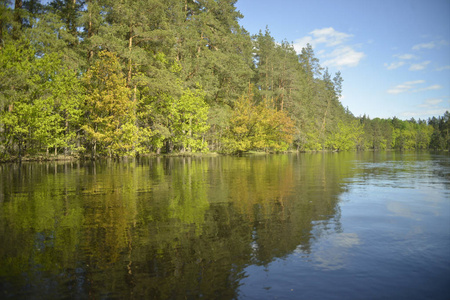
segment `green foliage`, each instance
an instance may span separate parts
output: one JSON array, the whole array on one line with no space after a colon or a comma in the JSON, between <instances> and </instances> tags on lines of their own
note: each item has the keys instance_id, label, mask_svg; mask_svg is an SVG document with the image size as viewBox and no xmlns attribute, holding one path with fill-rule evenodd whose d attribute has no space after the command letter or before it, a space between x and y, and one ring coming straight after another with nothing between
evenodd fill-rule
<instances>
[{"instance_id":1,"label":"green foliage","mask_svg":"<svg viewBox=\"0 0 450 300\"><path fill-rule=\"evenodd\" d=\"M420 120L417 123L415 120L403 121L397 118L389 119L382 119L376 118L372 120L364 116L360 121L364 128L364 136L358 148L363 149L383 150L390 149L406 150L419 149L424 149L433 148L433 136L436 136L436 129L432 125ZM436 149L446 149L443 147L436 147Z\"/></svg>"},{"instance_id":2,"label":"green foliage","mask_svg":"<svg viewBox=\"0 0 450 300\"><path fill-rule=\"evenodd\" d=\"M166 152L171 152L175 148L181 151L196 152L203 152L207 151L207 144L204 137L209 127L207 121L209 108L204 99L204 92L200 89L193 91L189 89L185 89L180 96L173 96L163 93L157 96L143 99L140 103L138 115L141 124L146 124L147 128L151 128L152 134L148 135L147 144L158 152L166 144Z\"/></svg>"},{"instance_id":3,"label":"green foliage","mask_svg":"<svg viewBox=\"0 0 450 300\"><path fill-rule=\"evenodd\" d=\"M355 120L350 123L344 123L339 120L337 132L335 132L327 142L328 145L331 149L339 151L344 150L342 151L347 151L356 149L356 147L361 141L363 133L363 129L362 125L357 121L359 120Z\"/></svg>"},{"instance_id":4,"label":"green foliage","mask_svg":"<svg viewBox=\"0 0 450 300\"><path fill-rule=\"evenodd\" d=\"M181 97L175 100L173 104L175 106L174 113L172 116L172 125L174 138L173 141L181 144L183 150L193 151L194 152L201 151L203 152L207 150L207 145L204 140L204 134L209 128L207 121L208 111L209 107L204 100L204 92L200 90L193 91L189 90L185 90Z\"/></svg>"},{"instance_id":5,"label":"green foliage","mask_svg":"<svg viewBox=\"0 0 450 300\"><path fill-rule=\"evenodd\" d=\"M444 115L441 117L436 118L434 117L428 121L429 126L432 126L433 130L430 137L430 148L435 149L441 149L450 150L450 114L447 110ZM430 133L430 131L427 132Z\"/></svg>"},{"instance_id":6,"label":"green foliage","mask_svg":"<svg viewBox=\"0 0 450 300\"><path fill-rule=\"evenodd\" d=\"M62 65L61 55L54 53L37 58L33 47L25 41L9 42L3 49L0 62L3 67L0 73L4 83L1 95L3 105L2 109L3 143L6 155L16 153L20 156L46 149L53 148L56 154L58 147L69 147L73 149L75 144L75 137L74 130L78 124L79 118L81 114L82 90L80 83L74 72L69 70Z\"/></svg>"},{"instance_id":7,"label":"green foliage","mask_svg":"<svg viewBox=\"0 0 450 300\"><path fill-rule=\"evenodd\" d=\"M339 71L334 76L320 65L310 44L297 55L292 44L285 41L277 43L268 30L252 36L239 25L240 13L236 10L235 1L198 1L152 0L130 1L89 0L83 1L55 0L45 3L34 1L16 1L13 9L10 1L0 1L0 156L5 159L32 154L82 154L118 156L179 151L202 152L210 150L228 153L239 153L251 150L282 151L289 149L305 150L368 149L450 149L449 114L425 122L412 120L355 118L340 102L343 80ZM252 95L242 97L249 85L254 86Z\"/></svg>"}]
</instances>

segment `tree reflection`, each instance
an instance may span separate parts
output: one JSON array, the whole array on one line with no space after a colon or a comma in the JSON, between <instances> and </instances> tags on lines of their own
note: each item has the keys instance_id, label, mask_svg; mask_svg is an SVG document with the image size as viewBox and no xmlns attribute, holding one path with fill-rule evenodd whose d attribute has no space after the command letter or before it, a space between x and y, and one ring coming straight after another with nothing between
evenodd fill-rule
<instances>
[{"instance_id":1,"label":"tree reflection","mask_svg":"<svg viewBox=\"0 0 450 300\"><path fill-rule=\"evenodd\" d=\"M0 208L0 241L4 247L0 250L1 282L7 295L20 296L42 293L56 297L124 298L236 298L241 279L245 276L244 269L251 264L267 264L276 258L288 255L297 249L309 254L311 243L327 230L340 231L338 196L344 189L342 180L354 170L348 160L336 160L329 154L306 155L302 154L242 157L162 158L144 158L138 161L121 162L103 161L94 163L2 165L2 202Z\"/></svg>"}]
</instances>

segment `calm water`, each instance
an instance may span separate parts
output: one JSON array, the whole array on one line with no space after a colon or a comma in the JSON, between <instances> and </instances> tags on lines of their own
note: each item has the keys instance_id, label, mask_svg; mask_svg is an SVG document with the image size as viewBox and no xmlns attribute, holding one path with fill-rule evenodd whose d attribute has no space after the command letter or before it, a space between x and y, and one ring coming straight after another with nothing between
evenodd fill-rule
<instances>
[{"instance_id":1,"label":"calm water","mask_svg":"<svg viewBox=\"0 0 450 300\"><path fill-rule=\"evenodd\" d=\"M156 158L119 162L0 164L0 298L23 299L356 299L449 299L450 293L450 156L446 154L389 152L379 153L362 153L269 155L240 157L176 158Z\"/></svg>"}]
</instances>

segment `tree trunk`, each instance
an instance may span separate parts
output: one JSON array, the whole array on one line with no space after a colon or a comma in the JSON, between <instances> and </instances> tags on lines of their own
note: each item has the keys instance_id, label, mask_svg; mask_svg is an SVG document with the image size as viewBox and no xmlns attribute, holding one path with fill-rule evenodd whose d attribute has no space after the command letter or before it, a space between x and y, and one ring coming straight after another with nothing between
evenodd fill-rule
<instances>
[{"instance_id":1,"label":"tree trunk","mask_svg":"<svg viewBox=\"0 0 450 300\"><path fill-rule=\"evenodd\" d=\"M329 108L330 102L330 100L327 101L327 105L324 115L322 125L320 133L321 138L323 138L324 131L326 123L326 119ZM321 141L324 142L324 140Z\"/></svg>"},{"instance_id":2,"label":"tree trunk","mask_svg":"<svg viewBox=\"0 0 450 300\"><path fill-rule=\"evenodd\" d=\"M67 112L65 115L66 120L65 121L65 129L66 127L65 133L65 137L67 137L68 136L70 131L69 127L69 123L67 119ZM64 147L64 155L67 155L68 151L68 147L66 147L68 146Z\"/></svg>"},{"instance_id":3,"label":"tree trunk","mask_svg":"<svg viewBox=\"0 0 450 300\"><path fill-rule=\"evenodd\" d=\"M69 22L70 22L69 26L71 34L74 36L78 35L77 34L76 21L76 13L73 13L74 19L70 18ZM72 0L71 7L70 9L74 11L76 10L76 0Z\"/></svg>"},{"instance_id":4,"label":"tree trunk","mask_svg":"<svg viewBox=\"0 0 450 300\"><path fill-rule=\"evenodd\" d=\"M87 38L89 39L93 36L92 19L92 12L91 1L88 0L87 2L88 10L88 23ZM92 49L88 49L87 60L88 58L88 65L93 56L93 51Z\"/></svg>"},{"instance_id":5,"label":"tree trunk","mask_svg":"<svg viewBox=\"0 0 450 300\"><path fill-rule=\"evenodd\" d=\"M92 158L95 159L96 155L96 149L97 143L98 142L94 141L92 153Z\"/></svg>"},{"instance_id":6,"label":"tree trunk","mask_svg":"<svg viewBox=\"0 0 450 300\"><path fill-rule=\"evenodd\" d=\"M133 39L132 32L132 26L130 23L129 36L129 40L128 44L129 52L129 60L128 62L129 66L127 79L127 83L130 88L130 86L132 75L132 60L131 56L132 52L132 43Z\"/></svg>"},{"instance_id":7,"label":"tree trunk","mask_svg":"<svg viewBox=\"0 0 450 300\"><path fill-rule=\"evenodd\" d=\"M0 18L0 50L2 50L3 42L3 20L4 19Z\"/></svg>"},{"instance_id":8,"label":"tree trunk","mask_svg":"<svg viewBox=\"0 0 450 300\"><path fill-rule=\"evenodd\" d=\"M23 25L22 14L23 1L21 0L15 0L14 15L14 19L15 23L13 26L13 38L17 40L19 38L21 30Z\"/></svg>"},{"instance_id":9,"label":"tree trunk","mask_svg":"<svg viewBox=\"0 0 450 300\"><path fill-rule=\"evenodd\" d=\"M22 139L19 139L18 143L18 147L19 161L20 163L22 160L22 152L23 144Z\"/></svg>"},{"instance_id":10,"label":"tree trunk","mask_svg":"<svg viewBox=\"0 0 450 300\"><path fill-rule=\"evenodd\" d=\"M173 144L172 142L168 140L167 142L166 140L166 153L171 153L173 150Z\"/></svg>"}]
</instances>

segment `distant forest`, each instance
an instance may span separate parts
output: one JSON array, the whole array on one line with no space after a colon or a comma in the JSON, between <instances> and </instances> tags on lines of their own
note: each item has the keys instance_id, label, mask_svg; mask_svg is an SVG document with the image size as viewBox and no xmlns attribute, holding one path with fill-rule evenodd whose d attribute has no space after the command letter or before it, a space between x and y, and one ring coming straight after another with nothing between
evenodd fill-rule
<instances>
[{"instance_id":1,"label":"distant forest","mask_svg":"<svg viewBox=\"0 0 450 300\"><path fill-rule=\"evenodd\" d=\"M243 16L236 9L234 0L56 0L50 1L0 0L0 160L40 155L109 156L113 157L141 155L151 153L215 152L237 154L252 150L272 152L284 151L418 149L450 149L450 113L429 120L371 119L365 116L355 117L340 101L343 79L340 73L332 74L320 65L310 44L297 54L290 42L276 42L267 29L251 36L238 22Z\"/></svg>"}]
</instances>

